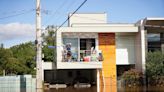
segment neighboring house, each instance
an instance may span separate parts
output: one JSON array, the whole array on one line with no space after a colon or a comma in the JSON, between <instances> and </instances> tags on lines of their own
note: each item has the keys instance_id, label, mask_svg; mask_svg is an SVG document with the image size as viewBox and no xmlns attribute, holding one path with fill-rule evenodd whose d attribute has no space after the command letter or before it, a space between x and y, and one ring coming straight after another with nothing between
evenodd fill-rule
<instances>
[{"instance_id":1,"label":"neighboring house","mask_svg":"<svg viewBox=\"0 0 164 92\"><path fill-rule=\"evenodd\" d=\"M53 83L60 80L61 81L70 84L72 84L77 77L84 77L92 83L100 85L102 84L107 85L111 83L114 90L116 86L117 76L120 76L123 72L132 68L136 68L138 71L145 72L145 61L146 55L145 55L148 50L152 51L156 49L160 49L164 47L164 36L162 32L164 32L164 18L146 18L137 22L133 24L113 23L107 23L107 15L104 13L99 13L95 14L75 14L69 19L68 23L68 27L61 27L56 33L56 58L55 62L44 62L43 65L43 76L45 81ZM156 37L154 38L151 37Z\"/></svg>"}]
</instances>

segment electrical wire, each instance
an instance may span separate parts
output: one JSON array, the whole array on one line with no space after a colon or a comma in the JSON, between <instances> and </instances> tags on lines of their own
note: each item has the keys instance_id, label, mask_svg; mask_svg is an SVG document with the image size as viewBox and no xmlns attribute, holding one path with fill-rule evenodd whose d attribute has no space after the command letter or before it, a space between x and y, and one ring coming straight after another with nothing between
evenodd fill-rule
<instances>
[{"instance_id":1,"label":"electrical wire","mask_svg":"<svg viewBox=\"0 0 164 92\"><path fill-rule=\"evenodd\" d=\"M0 17L0 21L1 20L13 17L17 17L17 16L25 14L30 12L35 11L35 9L32 9L28 10L28 11L15 14L3 17Z\"/></svg>"},{"instance_id":2,"label":"electrical wire","mask_svg":"<svg viewBox=\"0 0 164 92\"><path fill-rule=\"evenodd\" d=\"M65 13L61 12L63 13L59 13L59 10L61 8L57 9L58 11L55 11L57 12L52 15L56 15L55 14L61 15L61 16L54 17L56 18L52 20L58 21L60 18L61 20L62 15L65 15L68 13L63 14ZM76 1L72 1L64 8L68 10L67 11L73 6L74 6L74 5ZM44 26L46 25L45 23ZM69 0L67 0L67 1L68 1ZM65 3L65 2L64 1L64 3ZM64 5L63 4L63 6L64 6ZM63 7L62 6L62 8L63 8ZM50 21L51 21L51 20L50 19Z\"/></svg>"},{"instance_id":3,"label":"electrical wire","mask_svg":"<svg viewBox=\"0 0 164 92\"><path fill-rule=\"evenodd\" d=\"M66 19L56 30L57 31L70 19L82 6L88 1L86 0L82 3L81 3L79 7Z\"/></svg>"},{"instance_id":4,"label":"electrical wire","mask_svg":"<svg viewBox=\"0 0 164 92\"><path fill-rule=\"evenodd\" d=\"M45 22L42 26L46 25L49 21L52 21L50 20L59 10L59 8L60 10L68 0L66 0L66 2L63 2L53 13Z\"/></svg>"},{"instance_id":5,"label":"electrical wire","mask_svg":"<svg viewBox=\"0 0 164 92\"><path fill-rule=\"evenodd\" d=\"M69 10L72 6L74 6L75 1L73 2L71 2L66 8L68 12ZM57 17L55 21L57 21L63 16L58 16L60 17ZM58 15L64 15L64 16L68 14L69 13L63 14L65 13L62 13Z\"/></svg>"}]
</instances>

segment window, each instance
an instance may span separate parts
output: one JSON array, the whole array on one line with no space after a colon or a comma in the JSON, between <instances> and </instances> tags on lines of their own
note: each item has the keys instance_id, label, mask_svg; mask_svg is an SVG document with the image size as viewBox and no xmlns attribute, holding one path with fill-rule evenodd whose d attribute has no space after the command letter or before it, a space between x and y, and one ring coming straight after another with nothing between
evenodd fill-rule
<instances>
[{"instance_id":1,"label":"window","mask_svg":"<svg viewBox=\"0 0 164 92\"><path fill-rule=\"evenodd\" d=\"M95 39L80 39L80 50L91 50L92 47L96 48L95 47Z\"/></svg>"},{"instance_id":2,"label":"window","mask_svg":"<svg viewBox=\"0 0 164 92\"><path fill-rule=\"evenodd\" d=\"M162 49L161 48L161 44L160 33L149 33L147 34L148 44L148 51L154 51Z\"/></svg>"},{"instance_id":3,"label":"window","mask_svg":"<svg viewBox=\"0 0 164 92\"><path fill-rule=\"evenodd\" d=\"M63 45L64 43L63 50L63 61L68 62L75 62L79 61L84 62L97 61L101 61L101 59L99 59L100 54L99 56L98 52L99 54L98 50L95 49L96 45L96 40L93 38L63 38Z\"/></svg>"},{"instance_id":4,"label":"window","mask_svg":"<svg viewBox=\"0 0 164 92\"><path fill-rule=\"evenodd\" d=\"M87 61L91 61L91 54L92 54L92 50L95 50L95 39L80 39L80 61L86 61L87 62ZM96 55L95 56L94 58L96 59ZM95 53L95 54L97 54ZM92 55L93 56L93 55Z\"/></svg>"},{"instance_id":5,"label":"window","mask_svg":"<svg viewBox=\"0 0 164 92\"><path fill-rule=\"evenodd\" d=\"M63 38L64 50L64 60L68 62L71 61L77 61L78 59L78 38Z\"/></svg>"}]
</instances>

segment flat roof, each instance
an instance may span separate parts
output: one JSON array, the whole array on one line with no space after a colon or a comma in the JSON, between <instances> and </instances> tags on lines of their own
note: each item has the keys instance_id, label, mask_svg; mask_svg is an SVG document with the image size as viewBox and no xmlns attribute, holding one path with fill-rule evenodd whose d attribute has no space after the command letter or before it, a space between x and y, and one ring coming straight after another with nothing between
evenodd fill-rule
<instances>
[{"instance_id":1,"label":"flat roof","mask_svg":"<svg viewBox=\"0 0 164 92\"><path fill-rule=\"evenodd\" d=\"M146 17L145 20L164 20L164 17Z\"/></svg>"},{"instance_id":2,"label":"flat roof","mask_svg":"<svg viewBox=\"0 0 164 92\"><path fill-rule=\"evenodd\" d=\"M71 27L94 27L95 26L100 27L98 26L105 27L120 27L127 26L131 27L136 25L132 23L76 23L71 25L73 26Z\"/></svg>"}]
</instances>

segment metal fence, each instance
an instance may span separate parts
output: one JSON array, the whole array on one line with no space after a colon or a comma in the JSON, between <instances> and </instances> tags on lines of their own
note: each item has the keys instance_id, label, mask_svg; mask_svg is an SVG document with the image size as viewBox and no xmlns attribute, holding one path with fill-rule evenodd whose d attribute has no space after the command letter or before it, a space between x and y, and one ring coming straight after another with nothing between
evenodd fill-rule
<instances>
[{"instance_id":1,"label":"metal fence","mask_svg":"<svg viewBox=\"0 0 164 92\"><path fill-rule=\"evenodd\" d=\"M19 75L17 76L0 76L0 92L36 92L36 86L35 83L36 85L36 80L34 77L33 79L31 75Z\"/></svg>"}]
</instances>

